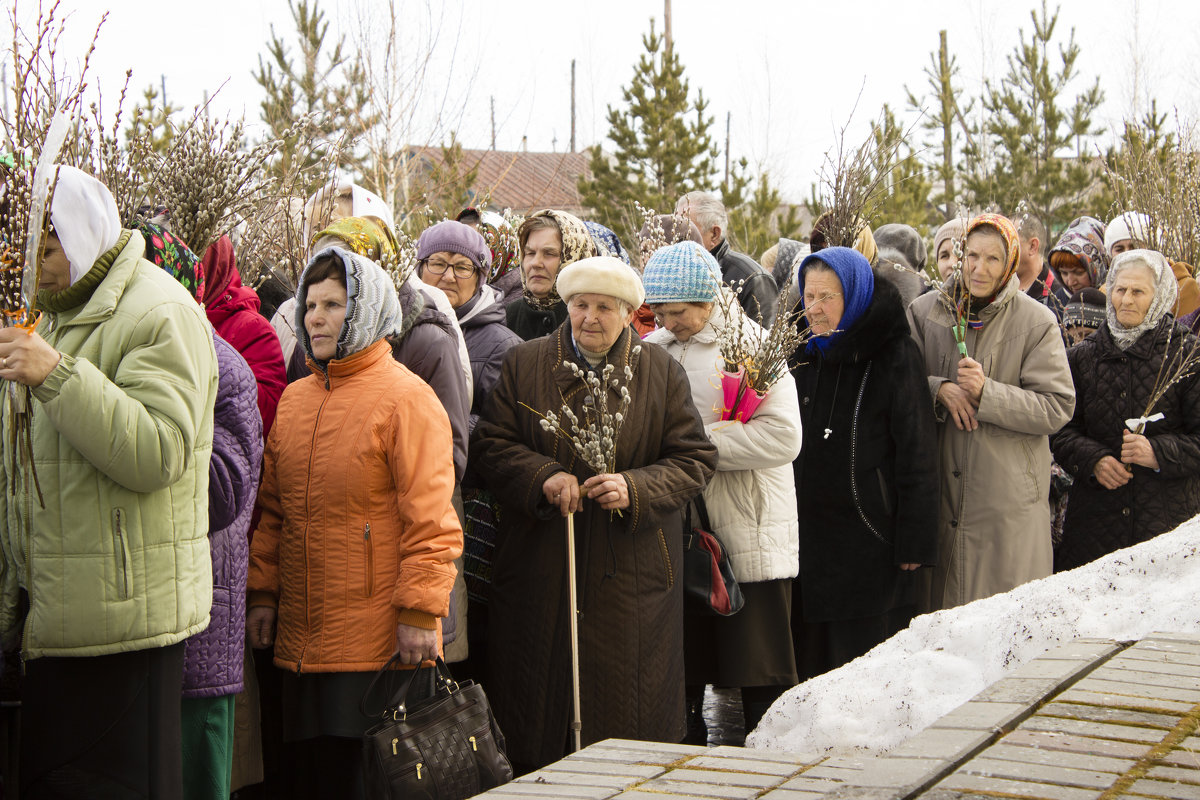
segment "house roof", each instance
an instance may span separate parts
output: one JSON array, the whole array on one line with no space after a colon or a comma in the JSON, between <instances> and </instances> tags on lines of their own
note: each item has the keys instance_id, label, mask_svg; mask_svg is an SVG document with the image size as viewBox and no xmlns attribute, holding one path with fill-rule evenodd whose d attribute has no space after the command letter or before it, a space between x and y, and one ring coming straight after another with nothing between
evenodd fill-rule
<instances>
[{"instance_id":1,"label":"house roof","mask_svg":"<svg viewBox=\"0 0 1200 800\"><path fill-rule=\"evenodd\" d=\"M527 213L545 208L552 208L578 215L587 213L576 186L581 175L590 177L589 156L586 152L558 153L462 149L462 162L465 169L477 168L477 178L470 191L473 198L486 199L486 207L498 209L510 208L516 212ZM442 162L441 148L426 147L417 149L419 157L431 163Z\"/></svg>"}]
</instances>

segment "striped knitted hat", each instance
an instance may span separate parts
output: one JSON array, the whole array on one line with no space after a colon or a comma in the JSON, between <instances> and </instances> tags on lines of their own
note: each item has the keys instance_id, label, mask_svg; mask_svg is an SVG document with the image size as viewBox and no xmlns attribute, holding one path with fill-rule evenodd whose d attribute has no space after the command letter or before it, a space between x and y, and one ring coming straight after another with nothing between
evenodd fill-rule
<instances>
[{"instance_id":1,"label":"striped knitted hat","mask_svg":"<svg viewBox=\"0 0 1200 800\"><path fill-rule=\"evenodd\" d=\"M646 264L643 274L646 302L650 304L684 302L713 302L717 298L721 283L720 265L704 247L688 239L656 250Z\"/></svg>"}]
</instances>

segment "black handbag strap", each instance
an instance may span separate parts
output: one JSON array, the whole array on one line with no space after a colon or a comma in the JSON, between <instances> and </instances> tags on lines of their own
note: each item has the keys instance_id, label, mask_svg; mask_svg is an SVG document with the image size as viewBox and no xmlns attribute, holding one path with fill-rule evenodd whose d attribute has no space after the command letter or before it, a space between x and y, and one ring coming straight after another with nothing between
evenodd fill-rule
<instances>
[{"instance_id":1,"label":"black handbag strap","mask_svg":"<svg viewBox=\"0 0 1200 800\"><path fill-rule=\"evenodd\" d=\"M685 536L691 536L693 529L691 514L692 506L695 505L701 529L710 533L713 531L710 523L706 505L703 494L698 494L686 507L684 525L684 532Z\"/></svg>"},{"instance_id":2,"label":"black handbag strap","mask_svg":"<svg viewBox=\"0 0 1200 800\"><path fill-rule=\"evenodd\" d=\"M366 702L380 680L384 675L397 673L391 667L401 665L399 653L396 653L373 678L360 699L359 711L366 717L387 716L391 715L394 719L403 719L408 711L408 695L414 680L421 670L427 668L422 665L408 671L403 683L381 712L371 713L366 708ZM450 694L459 688L442 657L438 656L432 669L436 671L436 679Z\"/></svg>"}]
</instances>

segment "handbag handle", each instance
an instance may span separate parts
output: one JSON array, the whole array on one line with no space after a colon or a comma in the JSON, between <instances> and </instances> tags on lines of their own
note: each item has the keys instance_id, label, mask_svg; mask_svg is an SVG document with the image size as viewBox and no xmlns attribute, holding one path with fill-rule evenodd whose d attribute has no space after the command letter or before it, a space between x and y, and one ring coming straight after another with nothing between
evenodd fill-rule
<instances>
[{"instance_id":1,"label":"handbag handle","mask_svg":"<svg viewBox=\"0 0 1200 800\"><path fill-rule=\"evenodd\" d=\"M691 535L693 529L691 515L692 506L695 505L701 528L708 532L712 531L705 501L702 493L700 493L688 503L685 510L684 531L685 536Z\"/></svg>"},{"instance_id":2,"label":"handbag handle","mask_svg":"<svg viewBox=\"0 0 1200 800\"><path fill-rule=\"evenodd\" d=\"M379 714L385 718L389 715L387 710L392 709L391 715L394 720L401 720L406 718L408 695L415 677L425 668L423 664L409 671L404 682ZM377 716L366 710L366 701L382 677L391 671L392 665L401 665L399 653L393 655L380 671L374 676L360 699L359 711L366 717ZM450 694L459 689L458 685L451 675L442 657L438 656L432 669L436 669L436 678Z\"/></svg>"}]
</instances>

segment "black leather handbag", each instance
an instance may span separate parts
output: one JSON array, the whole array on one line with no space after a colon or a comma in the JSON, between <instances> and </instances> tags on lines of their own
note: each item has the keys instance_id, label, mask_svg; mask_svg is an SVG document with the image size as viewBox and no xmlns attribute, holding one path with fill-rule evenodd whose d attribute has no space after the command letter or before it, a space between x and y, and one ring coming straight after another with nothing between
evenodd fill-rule
<instances>
[{"instance_id":1,"label":"black leather handbag","mask_svg":"<svg viewBox=\"0 0 1200 800\"><path fill-rule=\"evenodd\" d=\"M510 781L514 773L505 752L505 740L494 718L483 688L471 681L456 683L440 656L436 662L436 688L433 696L408 705L408 694L419 669L410 670L402 685L382 713L382 721L371 727L363 736L363 773L366 796L371 800L463 800ZM366 699L384 674L399 675L390 668L398 662L395 655L372 681L360 702L360 709L366 717Z\"/></svg>"},{"instance_id":2,"label":"black leather handbag","mask_svg":"<svg viewBox=\"0 0 1200 800\"><path fill-rule=\"evenodd\" d=\"M693 607L703 612L724 616L729 616L739 611L744 605L744 598L734 574L727 552L723 544L712 530L703 496L699 495L687 507L684 532L684 591L687 602ZM693 503L697 510L700 526L693 526L691 511Z\"/></svg>"}]
</instances>

